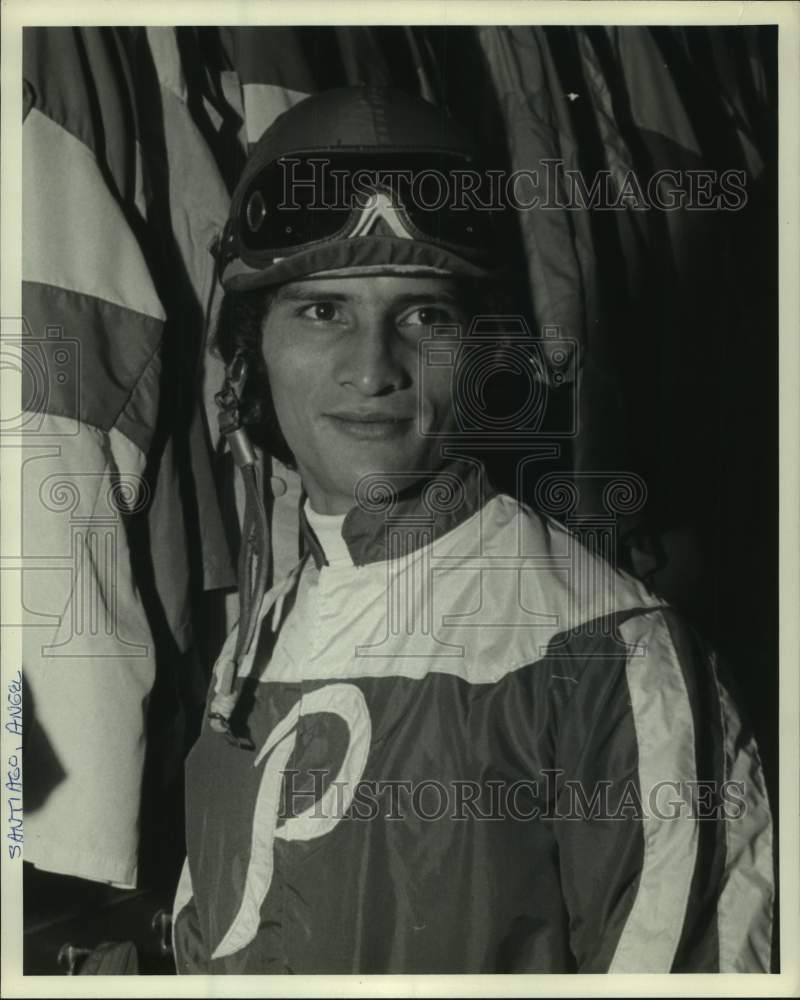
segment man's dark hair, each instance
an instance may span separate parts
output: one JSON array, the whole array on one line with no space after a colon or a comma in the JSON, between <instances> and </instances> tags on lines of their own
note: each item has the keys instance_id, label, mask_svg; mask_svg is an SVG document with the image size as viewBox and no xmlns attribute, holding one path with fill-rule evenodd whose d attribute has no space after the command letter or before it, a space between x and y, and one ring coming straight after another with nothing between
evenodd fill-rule
<instances>
[{"instance_id":1,"label":"man's dark hair","mask_svg":"<svg viewBox=\"0 0 800 1000\"><path fill-rule=\"evenodd\" d=\"M273 403L267 370L261 347L264 323L273 298L273 288L261 288L247 291L227 292L222 301L212 348L223 360L227 367L237 352L244 353L248 367L248 374L240 400L241 418L253 442L287 466L295 468L295 460L280 428Z\"/></svg>"}]
</instances>

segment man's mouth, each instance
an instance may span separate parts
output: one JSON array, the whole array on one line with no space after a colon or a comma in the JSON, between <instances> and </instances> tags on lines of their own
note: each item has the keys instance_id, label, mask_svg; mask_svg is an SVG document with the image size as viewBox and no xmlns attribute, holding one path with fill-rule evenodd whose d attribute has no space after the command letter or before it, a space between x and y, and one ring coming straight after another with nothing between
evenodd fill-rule
<instances>
[{"instance_id":1,"label":"man's mouth","mask_svg":"<svg viewBox=\"0 0 800 1000\"><path fill-rule=\"evenodd\" d=\"M407 433L413 422L413 417L397 414L384 413L373 411L339 411L325 415L335 428L351 437L361 440L387 440L400 437Z\"/></svg>"}]
</instances>

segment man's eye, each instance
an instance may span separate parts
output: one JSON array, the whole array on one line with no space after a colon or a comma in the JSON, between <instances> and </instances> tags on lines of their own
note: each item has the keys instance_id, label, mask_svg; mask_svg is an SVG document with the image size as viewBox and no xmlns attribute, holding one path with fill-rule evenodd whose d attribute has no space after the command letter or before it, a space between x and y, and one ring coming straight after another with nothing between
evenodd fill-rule
<instances>
[{"instance_id":1,"label":"man's eye","mask_svg":"<svg viewBox=\"0 0 800 1000\"><path fill-rule=\"evenodd\" d=\"M313 303L300 310L300 315L312 320L320 322L331 322L340 318L339 310L335 303L322 301Z\"/></svg>"},{"instance_id":2,"label":"man's eye","mask_svg":"<svg viewBox=\"0 0 800 1000\"><path fill-rule=\"evenodd\" d=\"M437 324L452 324L455 320L449 309L437 306L425 306L416 308L406 314L400 325L417 326L431 326Z\"/></svg>"}]
</instances>

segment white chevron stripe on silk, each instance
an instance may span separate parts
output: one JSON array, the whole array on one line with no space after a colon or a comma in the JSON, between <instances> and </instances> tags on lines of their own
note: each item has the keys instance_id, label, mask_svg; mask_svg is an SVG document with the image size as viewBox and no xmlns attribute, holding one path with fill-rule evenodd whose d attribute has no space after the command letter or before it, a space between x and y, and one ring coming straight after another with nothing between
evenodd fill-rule
<instances>
[{"instance_id":1,"label":"white chevron stripe on silk","mask_svg":"<svg viewBox=\"0 0 800 1000\"><path fill-rule=\"evenodd\" d=\"M773 892L772 827L765 785L757 748L753 736L744 736L741 722L729 694L722 685L718 686L725 738L725 779L740 785L745 794L742 815L725 819L726 849L725 874L717 912L720 972L770 972Z\"/></svg>"},{"instance_id":2,"label":"white chevron stripe on silk","mask_svg":"<svg viewBox=\"0 0 800 1000\"><path fill-rule=\"evenodd\" d=\"M70 133L34 107L26 118L22 131L24 172L23 181L23 280L62 288L101 299L162 321L165 315L138 243L120 207L109 190L91 150Z\"/></svg>"},{"instance_id":3,"label":"white chevron stripe on silk","mask_svg":"<svg viewBox=\"0 0 800 1000\"><path fill-rule=\"evenodd\" d=\"M688 695L676 652L665 623L653 620L658 611L630 619L621 625L620 634L627 644L646 644L646 655L629 657L626 671L638 751L639 789L644 798L660 781L688 782L696 780L694 725ZM697 855L698 827L695 817L660 818L645 814L643 821L644 855L637 895L624 927L609 969L611 973L634 972L668 973L672 965L683 925Z\"/></svg>"}]
</instances>

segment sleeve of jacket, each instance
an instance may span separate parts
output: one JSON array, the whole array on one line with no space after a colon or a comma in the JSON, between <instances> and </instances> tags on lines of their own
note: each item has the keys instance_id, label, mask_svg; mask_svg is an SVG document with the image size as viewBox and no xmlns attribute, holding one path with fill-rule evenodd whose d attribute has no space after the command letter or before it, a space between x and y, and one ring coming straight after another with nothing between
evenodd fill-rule
<instances>
[{"instance_id":1,"label":"sleeve of jacket","mask_svg":"<svg viewBox=\"0 0 800 1000\"><path fill-rule=\"evenodd\" d=\"M557 776L553 827L558 849L562 886L570 924L570 944L580 972L769 972L773 902L772 823L757 749L721 680L716 659L671 609L661 607L620 615L616 621L618 640L575 632L570 640L572 664L580 664L572 695L561 714L554 746Z\"/></svg>"},{"instance_id":2,"label":"sleeve of jacket","mask_svg":"<svg viewBox=\"0 0 800 1000\"><path fill-rule=\"evenodd\" d=\"M173 904L172 921L172 942L177 974L206 974L210 972L210 962L195 903L188 859L185 859Z\"/></svg>"}]
</instances>

